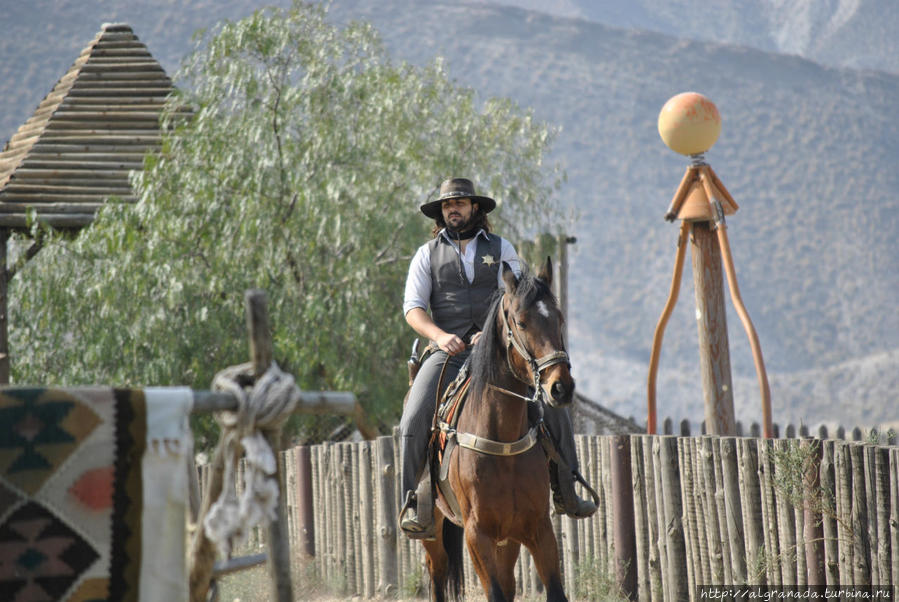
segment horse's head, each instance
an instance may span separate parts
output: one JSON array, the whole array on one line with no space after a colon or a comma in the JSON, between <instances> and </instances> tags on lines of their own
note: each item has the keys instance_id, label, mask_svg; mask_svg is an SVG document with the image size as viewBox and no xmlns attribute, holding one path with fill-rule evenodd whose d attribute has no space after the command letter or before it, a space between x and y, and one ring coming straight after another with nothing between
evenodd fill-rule
<instances>
[{"instance_id":1,"label":"horse's head","mask_svg":"<svg viewBox=\"0 0 899 602\"><path fill-rule=\"evenodd\" d=\"M501 336L507 343L508 364L516 378L527 384L542 388L545 400L552 406L559 407L572 403L575 384L570 372L569 360L562 337L563 316L551 291L552 273L552 262L548 257L535 278L528 276L518 278L505 262L502 267L505 290L499 309L502 325Z\"/></svg>"}]
</instances>

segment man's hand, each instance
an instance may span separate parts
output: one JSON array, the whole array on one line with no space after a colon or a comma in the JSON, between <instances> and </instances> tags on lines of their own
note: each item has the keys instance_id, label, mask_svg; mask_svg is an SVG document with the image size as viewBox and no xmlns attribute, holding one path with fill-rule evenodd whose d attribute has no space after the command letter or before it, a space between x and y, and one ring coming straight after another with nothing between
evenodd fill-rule
<instances>
[{"instance_id":1,"label":"man's hand","mask_svg":"<svg viewBox=\"0 0 899 602\"><path fill-rule=\"evenodd\" d=\"M435 340L439 348L450 355L454 355L464 350L466 346L462 339L456 335L451 333L444 333L435 339Z\"/></svg>"},{"instance_id":2,"label":"man's hand","mask_svg":"<svg viewBox=\"0 0 899 602\"><path fill-rule=\"evenodd\" d=\"M480 340L482 333L482 331L477 331L471 338L471 345L474 346Z\"/></svg>"}]
</instances>

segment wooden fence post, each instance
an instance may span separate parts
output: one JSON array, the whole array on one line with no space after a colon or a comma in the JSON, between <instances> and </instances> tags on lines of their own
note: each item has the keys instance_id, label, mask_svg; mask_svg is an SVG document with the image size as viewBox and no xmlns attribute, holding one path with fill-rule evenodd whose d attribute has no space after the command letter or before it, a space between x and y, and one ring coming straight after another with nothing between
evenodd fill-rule
<instances>
[{"instance_id":1,"label":"wooden fence post","mask_svg":"<svg viewBox=\"0 0 899 602\"><path fill-rule=\"evenodd\" d=\"M726 496L723 473L721 453L721 437L715 435L711 440L711 447L715 484L714 500L717 507L718 526L721 539L721 547L722 551L725 582L729 584L735 583L735 578L733 572L733 564L731 557L730 539L726 505Z\"/></svg>"},{"instance_id":2,"label":"wooden fence post","mask_svg":"<svg viewBox=\"0 0 899 602\"><path fill-rule=\"evenodd\" d=\"M656 512L654 516L657 520L657 538L660 578L659 583L660 587L659 598L663 599L670 594L667 579L669 573L668 566L667 539L667 525L665 521L664 504L664 493L661 463L661 437L650 437L650 443L652 451L654 488L656 503Z\"/></svg>"},{"instance_id":3,"label":"wooden fence post","mask_svg":"<svg viewBox=\"0 0 899 602\"><path fill-rule=\"evenodd\" d=\"M755 439L758 450L759 483L762 499L762 521L764 537L764 557L767 583L771 585L782 585L782 574L780 568L780 546L778 540L778 525L774 487L773 445L774 441L770 439Z\"/></svg>"},{"instance_id":4,"label":"wooden fence post","mask_svg":"<svg viewBox=\"0 0 899 602\"><path fill-rule=\"evenodd\" d=\"M777 518L777 528L778 552L781 574L781 583L785 585L792 585L797 584L797 548L795 514L788 496L787 492L777 490L776 484L779 471L783 471L785 467L778 467L774 460L778 456L773 454L770 458L774 470L770 483L774 495ZM791 441L787 439L780 439L773 442L775 448L782 458L788 457Z\"/></svg>"},{"instance_id":5,"label":"wooden fence post","mask_svg":"<svg viewBox=\"0 0 899 602\"><path fill-rule=\"evenodd\" d=\"M652 602L656 602L662 598L662 572L660 556L665 554L660 554L661 540L657 517L662 513L658 500L656 486L656 456L654 452L654 443L658 437L652 435L639 435L643 450L644 475L645 481L646 516L648 547L648 599Z\"/></svg>"},{"instance_id":6,"label":"wooden fence post","mask_svg":"<svg viewBox=\"0 0 899 602\"><path fill-rule=\"evenodd\" d=\"M836 444L834 461L835 465L836 502L838 529L838 547L839 569L838 584L852 585L853 575L854 554L852 532L852 486L851 463L849 449L850 443L842 440Z\"/></svg>"},{"instance_id":7,"label":"wooden fence post","mask_svg":"<svg viewBox=\"0 0 899 602\"><path fill-rule=\"evenodd\" d=\"M363 441L357 444L359 453L359 488L360 532L362 571L362 583L361 592L364 597L371 598L375 596L375 540L372 527L374 523L374 507L372 480L372 451L371 442Z\"/></svg>"},{"instance_id":8,"label":"wooden fence post","mask_svg":"<svg viewBox=\"0 0 899 602\"><path fill-rule=\"evenodd\" d=\"M890 508L890 521L891 563L890 567L891 577L891 583L895 586L899 586L899 448L891 447L889 450L889 467L890 481L889 486Z\"/></svg>"},{"instance_id":9,"label":"wooden fence post","mask_svg":"<svg viewBox=\"0 0 899 602\"><path fill-rule=\"evenodd\" d=\"M825 584L825 563L823 519L821 509L821 487L822 451L821 442L804 438L800 444L801 448L808 451L807 462L803 469L804 528L803 533L805 552L805 575L807 584L812 586Z\"/></svg>"},{"instance_id":10,"label":"wooden fence post","mask_svg":"<svg viewBox=\"0 0 899 602\"><path fill-rule=\"evenodd\" d=\"M876 540L877 544L876 555L877 572L878 578L875 584L880 585L888 584L899 585L891 580L890 557L899 554L899 549L890 547L890 496L889 449L878 446L874 448L875 460L874 465L876 521L877 519Z\"/></svg>"},{"instance_id":11,"label":"wooden fence post","mask_svg":"<svg viewBox=\"0 0 899 602\"><path fill-rule=\"evenodd\" d=\"M831 440L821 441L820 486L822 531L824 543L823 551L824 565L824 582L828 585L835 585L839 583L838 527L835 500L836 496L834 455L835 441Z\"/></svg>"},{"instance_id":12,"label":"wooden fence post","mask_svg":"<svg viewBox=\"0 0 899 602\"><path fill-rule=\"evenodd\" d=\"M630 439L628 435L615 435L611 440L612 511L615 518L614 528L615 566L616 583L620 591L630 599L637 599L637 572L633 498L630 449Z\"/></svg>"},{"instance_id":13,"label":"wooden fence post","mask_svg":"<svg viewBox=\"0 0 899 602\"><path fill-rule=\"evenodd\" d=\"M687 589L687 570L685 556L684 535L682 517L682 505L680 489L680 472L678 460L678 442L675 436L665 436L660 438L660 458L664 507L663 509L666 533L667 569L669 600L686 600L689 596Z\"/></svg>"},{"instance_id":14,"label":"wooden fence post","mask_svg":"<svg viewBox=\"0 0 899 602\"><path fill-rule=\"evenodd\" d=\"M631 435L631 465L634 517L635 543L636 548L637 588L636 588L638 599L647 600L651 598L649 559L651 548L648 525L647 513L650 500L647 494L646 463L644 459L644 449L641 435Z\"/></svg>"},{"instance_id":15,"label":"wooden fence post","mask_svg":"<svg viewBox=\"0 0 899 602\"><path fill-rule=\"evenodd\" d=\"M279 498L275 519L269 523L267 542L269 558L269 571L277 601L288 602L293 600L291 577L289 541L287 535L287 523L285 519L285 498L282 487L278 487L283 491ZM266 303L268 298L263 290L254 289L247 292L245 296L247 313L247 325L249 332L249 344L251 360L256 378L261 377L271 366L273 355L273 344ZM265 433L266 440L277 458L280 451L280 443L281 429ZM283 483L282 474L279 466L275 476L279 483Z\"/></svg>"},{"instance_id":16,"label":"wooden fence post","mask_svg":"<svg viewBox=\"0 0 899 602\"><path fill-rule=\"evenodd\" d=\"M386 597L395 595L398 590L396 529L396 503L394 493L397 476L394 461L393 436L381 436L376 441L376 485L378 538L379 580L377 591L380 596Z\"/></svg>"},{"instance_id":17,"label":"wooden fence post","mask_svg":"<svg viewBox=\"0 0 899 602\"><path fill-rule=\"evenodd\" d=\"M298 547L303 555L308 558L315 557L315 523L313 501L313 480L310 448L304 445L295 447L295 464L297 471L296 477L297 519L297 527Z\"/></svg>"},{"instance_id":18,"label":"wooden fence post","mask_svg":"<svg viewBox=\"0 0 899 602\"><path fill-rule=\"evenodd\" d=\"M746 564L747 554L745 548L744 530L742 521L743 507L741 500L737 454L737 440L732 437L720 438L719 444L724 496L724 503L727 527L727 541L729 545L733 580L735 584L748 584L747 577Z\"/></svg>"},{"instance_id":19,"label":"wooden fence post","mask_svg":"<svg viewBox=\"0 0 899 602\"><path fill-rule=\"evenodd\" d=\"M704 436L696 440L696 456L703 490L701 494L710 570L710 584L732 583L724 567L724 543L721 532L716 499L716 490L714 460L712 449L712 437Z\"/></svg>"},{"instance_id":20,"label":"wooden fence post","mask_svg":"<svg viewBox=\"0 0 899 602\"><path fill-rule=\"evenodd\" d=\"M738 461L742 515L743 533L745 541L746 555L746 583L765 583L765 571L761 564L762 560L761 555L764 549L764 533L762 523L763 515L758 463L758 450L755 440L750 438L738 439Z\"/></svg>"},{"instance_id":21,"label":"wooden fence post","mask_svg":"<svg viewBox=\"0 0 899 602\"><path fill-rule=\"evenodd\" d=\"M863 444L855 442L850 445L849 450L851 460L852 488L851 526L853 537L853 562L852 566L853 586L870 585L870 542L867 529L868 515L865 486L863 458Z\"/></svg>"}]
</instances>

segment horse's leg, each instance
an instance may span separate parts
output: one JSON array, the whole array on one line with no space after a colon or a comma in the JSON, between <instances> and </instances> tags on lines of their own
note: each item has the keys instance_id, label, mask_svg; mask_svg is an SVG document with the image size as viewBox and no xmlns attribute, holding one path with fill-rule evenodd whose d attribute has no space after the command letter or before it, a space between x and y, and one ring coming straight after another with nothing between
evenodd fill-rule
<instances>
[{"instance_id":1,"label":"horse's leg","mask_svg":"<svg viewBox=\"0 0 899 602\"><path fill-rule=\"evenodd\" d=\"M548 513L541 522L531 540L525 543L531 554L540 578L546 589L548 602L568 602L562 586L559 555L555 536Z\"/></svg>"},{"instance_id":2,"label":"horse's leg","mask_svg":"<svg viewBox=\"0 0 899 602\"><path fill-rule=\"evenodd\" d=\"M513 601L516 593L515 570L515 566L519 556L521 545L517 542L507 540L507 544L498 546L496 550L497 554L498 576L501 587L507 600Z\"/></svg>"},{"instance_id":3,"label":"horse's leg","mask_svg":"<svg viewBox=\"0 0 899 602\"><path fill-rule=\"evenodd\" d=\"M435 602L444 602L446 598L445 594L448 569L448 557L443 544L443 523L444 519L441 513L435 509L434 517L436 530L436 536L434 540L421 540L426 553L426 562L430 578L430 601Z\"/></svg>"},{"instance_id":4,"label":"horse's leg","mask_svg":"<svg viewBox=\"0 0 899 602\"><path fill-rule=\"evenodd\" d=\"M507 602L498 576L496 547L493 539L480 532L470 520L466 525L465 532L466 541L473 564L489 602Z\"/></svg>"}]
</instances>

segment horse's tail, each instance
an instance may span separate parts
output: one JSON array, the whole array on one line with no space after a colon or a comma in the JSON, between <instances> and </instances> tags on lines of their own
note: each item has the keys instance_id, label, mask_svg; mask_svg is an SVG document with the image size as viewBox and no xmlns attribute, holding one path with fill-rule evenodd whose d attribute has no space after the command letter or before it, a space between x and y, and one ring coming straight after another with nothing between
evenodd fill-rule
<instances>
[{"instance_id":1,"label":"horse's tail","mask_svg":"<svg viewBox=\"0 0 899 602\"><path fill-rule=\"evenodd\" d=\"M446 593L453 600L462 600L464 593L464 581L463 546L464 532L462 528L454 524L449 520L443 520L443 546L448 558L446 586Z\"/></svg>"}]
</instances>

